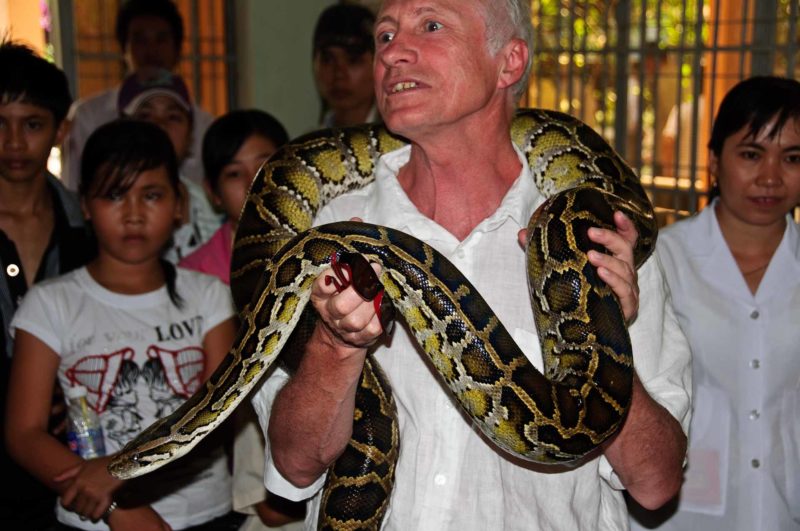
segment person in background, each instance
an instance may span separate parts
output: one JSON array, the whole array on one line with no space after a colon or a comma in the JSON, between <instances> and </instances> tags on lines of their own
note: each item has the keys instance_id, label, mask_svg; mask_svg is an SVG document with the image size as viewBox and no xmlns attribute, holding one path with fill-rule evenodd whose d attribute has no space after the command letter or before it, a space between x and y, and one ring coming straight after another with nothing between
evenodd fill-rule
<instances>
[{"instance_id":1,"label":"person in background","mask_svg":"<svg viewBox=\"0 0 800 531\"><path fill-rule=\"evenodd\" d=\"M588 237L610 253L589 252L587 258L620 299L632 342L635 371L630 409L619 431L577 467L552 469L509 457L478 435L436 377L405 326L396 326L389 345L379 340L383 330L372 301L366 302L350 287L341 291L324 280L331 270L322 271L312 286L311 301L320 317L292 378L278 367L255 393L253 403L269 440L265 481L268 490L294 500L311 499L305 528L314 529L327 469L347 447L353 428L355 393L367 353L371 352L391 381L399 418L400 449L393 491L382 529L478 530L495 529L589 530L626 528L629 520L622 490L652 509L671 499L680 488L689 416L690 386L690 351L668 301L665 282L655 257L634 271L632 251L637 235L631 221L619 213L615 215L616 230L588 229ZM527 86L532 35L529 0L385 0L377 17L375 71L377 103L387 128L411 142L377 161L376 180L363 188L335 198L317 214L314 224L358 218L407 232L433 246L466 275L535 366L541 367L541 355L525 279L525 256L517 242L535 209L544 202L525 157L514 145L509 131L517 102Z\"/></svg>"},{"instance_id":2,"label":"person in background","mask_svg":"<svg viewBox=\"0 0 800 531\"><path fill-rule=\"evenodd\" d=\"M318 19L313 33L313 70L315 82L323 106L319 127L343 127L380 120L376 109L372 66L374 57L374 42L372 30L375 20L374 14L366 7L350 4L335 4L324 10Z\"/></svg>"},{"instance_id":3,"label":"person in background","mask_svg":"<svg viewBox=\"0 0 800 531\"><path fill-rule=\"evenodd\" d=\"M734 86L722 100L713 124L709 145L709 166L714 183L711 203L693 217L666 227L659 235L657 253L664 266L676 314L692 346L695 394L686 478L672 515L658 528L663 530L744 531L749 530L794 531L800 529L800 346L800 328L796 325L800 309L800 232L789 212L800 204L800 84L796 80L765 76L747 79ZM638 514L649 529L670 514Z\"/></svg>"},{"instance_id":4,"label":"person in background","mask_svg":"<svg viewBox=\"0 0 800 531\"><path fill-rule=\"evenodd\" d=\"M239 110L228 113L214 121L206 133L203 143L203 158L206 190L216 206L226 213L227 221L208 242L180 262L179 266L213 275L229 285L233 239L241 212L253 178L263 163L282 145L288 141L288 135L282 124L269 114L259 110ZM279 528L286 531L303 527L297 522L303 518L305 503L293 502L267 492L263 483L264 457L264 438L259 427L252 407L249 403L242 406L235 414L236 431L233 454L233 509L249 516L240 531L253 531Z\"/></svg>"},{"instance_id":5,"label":"person in background","mask_svg":"<svg viewBox=\"0 0 800 531\"><path fill-rule=\"evenodd\" d=\"M161 70L175 71L179 63L184 34L183 20L173 0L125 0L120 6L116 19L116 37L129 75L134 75L141 81L145 81ZM76 190L80 177L80 160L83 147L88 137L98 126L118 118L118 102L120 85L95 95L75 102L67 115L70 125L62 155L62 180L70 190ZM182 173L198 184L202 183L202 165L200 160L201 144L204 132L213 120L212 116L197 106L193 106L192 140L181 166Z\"/></svg>"},{"instance_id":6,"label":"person in background","mask_svg":"<svg viewBox=\"0 0 800 531\"><path fill-rule=\"evenodd\" d=\"M92 250L77 198L46 170L50 149L61 142L67 128L65 118L72 100L65 74L55 66L24 45L5 40L0 45L0 134L0 312L2 319L0 346L0 426L5 427L6 397L14 342L8 328L21 299L33 284L69 271L84 264L90 257ZM46 529L55 522L55 496L41 483L10 459L4 442L0 447L0 474L6 486L0 496L0 529ZM51 417L52 432L59 433L63 400L58 387L49 390L55 408Z\"/></svg>"},{"instance_id":7,"label":"person in background","mask_svg":"<svg viewBox=\"0 0 800 531\"><path fill-rule=\"evenodd\" d=\"M120 88L118 106L120 116L146 121L157 125L167 133L175 150L179 163L188 156L193 132L194 113L188 90L181 77L162 69L155 75L143 82L135 75L128 76ZM222 216L214 210L203 187L186 175L181 166L180 175L182 218L173 236L171 245L165 253L165 257L174 263L187 256L211 238L222 223Z\"/></svg>"},{"instance_id":8,"label":"person in background","mask_svg":"<svg viewBox=\"0 0 800 531\"><path fill-rule=\"evenodd\" d=\"M81 200L83 210L97 237L98 255L84 267L32 287L10 325L16 340L8 400L8 415L5 437L11 456L59 495L58 521L69 529L155 529L236 530L242 517L231 510L230 476L222 446L211 441L200 453L141 481L122 481L111 476L106 469L113 455L144 428L177 409L213 371L230 348L236 328L231 298L225 286L214 277L177 268L162 258L162 250L172 235L174 220L180 216L178 166L170 140L160 128L144 122L120 120L100 126L88 140L82 161ZM46 430L50 391L56 378L65 389L79 384L89 389L88 404L99 413L107 456L85 460L58 442Z\"/></svg>"},{"instance_id":9,"label":"person in background","mask_svg":"<svg viewBox=\"0 0 800 531\"><path fill-rule=\"evenodd\" d=\"M205 244L179 262L180 266L214 275L226 284L230 284L230 268L233 240L241 211L254 176L263 163L281 146L288 141L288 134L282 124L272 116L260 110L240 110L231 112L214 121L204 136L202 155L205 176L204 187L214 206L225 214L226 221Z\"/></svg>"}]
</instances>

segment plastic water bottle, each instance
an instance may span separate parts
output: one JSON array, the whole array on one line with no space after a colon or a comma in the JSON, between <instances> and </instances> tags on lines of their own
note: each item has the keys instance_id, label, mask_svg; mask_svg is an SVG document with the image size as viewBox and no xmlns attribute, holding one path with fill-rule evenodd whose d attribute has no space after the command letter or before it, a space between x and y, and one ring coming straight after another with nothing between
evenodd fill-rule
<instances>
[{"instance_id":1,"label":"plastic water bottle","mask_svg":"<svg viewBox=\"0 0 800 531\"><path fill-rule=\"evenodd\" d=\"M76 385L65 390L65 394L68 404L68 422L67 439L69 448L84 459L96 458L105 455L104 436L98 415L88 404L86 386Z\"/></svg>"}]
</instances>

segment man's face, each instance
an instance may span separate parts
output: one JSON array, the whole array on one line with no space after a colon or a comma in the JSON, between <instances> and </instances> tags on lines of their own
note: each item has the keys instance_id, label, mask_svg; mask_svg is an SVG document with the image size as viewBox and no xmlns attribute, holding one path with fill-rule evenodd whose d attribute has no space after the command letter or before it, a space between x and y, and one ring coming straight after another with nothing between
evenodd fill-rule
<instances>
[{"instance_id":1,"label":"man's face","mask_svg":"<svg viewBox=\"0 0 800 531\"><path fill-rule=\"evenodd\" d=\"M66 122L62 122L60 126L56 126L52 112L37 105L17 101L0 105L0 178L10 181L19 182L30 181L45 172L49 155L53 145L60 143L66 129Z\"/></svg>"},{"instance_id":2,"label":"man's face","mask_svg":"<svg viewBox=\"0 0 800 531\"><path fill-rule=\"evenodd\" d=\"M131 19L128 30L128 38L124 48L124 54L129 70L137 73L159 69L173 70L178 63L178 54L177 45L169 23L160 17L145 15Z\"/></svg>"},{"instance_id":3,"label":"man's face","mask_svg":"<svg viewBox=\"0 0 800 531\"><path fill-rule=\"evenodd\" d=\"M501 67L500 54L493 57L489 54L486 37L485 8L481 0L386 0L379 14L375 30L376 40L375 85L378 107L384 120L391 130L414 139L416 133L430 132L441 126L459 126L462 120L480 116L496 98L506 97L498 87L498 78Z\"/></svg>"},{"instance_id":4,"label":"man's face","mask_svg":"<svg viewBox=\"0 0 800 531\"><path fill-rule=\"evenodd\" d=\"M328 46L316 52L313 61L313 69L316 85L320 96L334 112L371 107L374 100L373 56L371 52L356 53L339 46Z\"/></svg>"}]
</instances>

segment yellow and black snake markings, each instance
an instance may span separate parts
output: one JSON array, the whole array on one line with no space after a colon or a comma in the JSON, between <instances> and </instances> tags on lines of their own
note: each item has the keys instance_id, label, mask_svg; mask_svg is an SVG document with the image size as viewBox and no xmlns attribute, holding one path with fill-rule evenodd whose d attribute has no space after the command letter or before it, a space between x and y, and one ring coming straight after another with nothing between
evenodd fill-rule
<instances>
[{"instance_id":1,"label":"yellow and black snake markings","mask_svg":"<svg viewBox=\"0 0 800 531\"><path fill-rule=\"evenodd\" d=\"M335 252L357 252L380 264L385 291L441 378L482 431L502 449L539 464L578 461L619 429L630 402L633 368L630 340L619 302L585 258L589 248L601 249L586 237L589 226L614 227L613 212L620 209L633 219L640 234L634 254L637 266L653 251L657 228L651 206L635 175L597 134L578 120L557 112L520 110L512 125L512 139L526 155L538 188L547 199L530 220L527 256L529 288L544 360L545 375L536 371L481 296L448 260L414 237L384 227L346 222L309 228L317 211L333 197L371 182L377 157L404 144L378 125L315 133L293 141L276 154L255 178L237 231L232 270L232 287L242 322L235 346L205 386L174 413L150 427L128 444L108 468L117 478L140 476L183 455L230 414L279 357L291 369L314 322L314 312L308 303L311 285ZM357 391L353 436L348 447L328 472L319 519L321 529L378 529L388 503L400 448L396 411L389 384L374 360L369 356Z\"/></svg>"}]
</instances>

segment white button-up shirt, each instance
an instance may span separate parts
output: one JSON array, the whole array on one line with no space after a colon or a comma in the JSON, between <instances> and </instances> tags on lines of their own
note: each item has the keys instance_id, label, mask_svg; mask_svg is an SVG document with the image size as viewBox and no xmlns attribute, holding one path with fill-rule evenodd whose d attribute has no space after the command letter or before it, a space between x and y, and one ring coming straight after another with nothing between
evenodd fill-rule
<instances>
[{"instance_id":1,"label":"white button-up shirt","mask_svg":"<svg viewBox=\"0 0 800 531\"><path fill-rule=\"evenodd\" d=\"M721 233L712 204L692 218L674 224L661 232L657 248L672 292L676 313L693 350L695 396L688 465L678 513L663 525L662 529L718 531L799 530L800 522L800 322L800 232L788 215L786 232L767 269L755 295L751 293Z\"/></svg>"},{"instance_id":2,"label":"white button-up shirt","mask_svg":"<svg viewBox=\"0 0 800 531\"><path fill-rule=\"evenodd\" d=\"M374 354L392 385L399 415L401 446L395 485L382 528L395 530L580 529L624 529L627 525L627 513L619 482L603 456L572 469L535 465L499 452L469 421L434 374L405 327L397 325L390 348L379 347ZM518 247L517 232L526 226L534 209L543 202L522 155L523 170L495 213L478 225L462 242L416 209L402 189L395 175L409 159L410 148L406 147L382 157L374 184L335 199L318 215L318 223L345 220L358 215L367 222L393 227L425 241L453 262L477 288L536 367L543 367L527 288L524 252ZM666 298L666 284L655 259L651 259L638 271L642 302L636 323L630 328L638 374L651 394L687 426L690 388L689 349ZM297 489L279 475L267 454L266 488L284 496L297 499L314 496L308 512L307 529L315 528L323 477L308 489ZM284 377L276 373L253 398L264 430L268 426L270 404Z\"/></svg>"}]
</instances>

